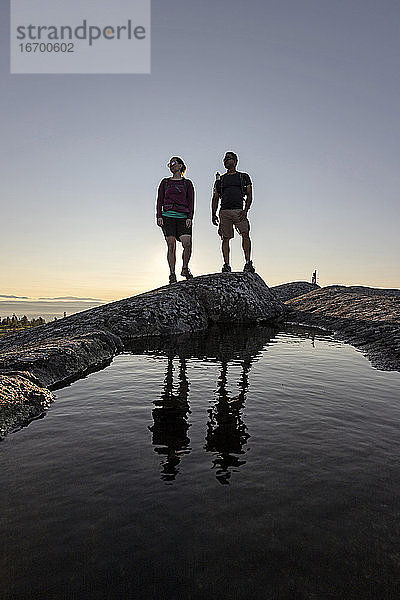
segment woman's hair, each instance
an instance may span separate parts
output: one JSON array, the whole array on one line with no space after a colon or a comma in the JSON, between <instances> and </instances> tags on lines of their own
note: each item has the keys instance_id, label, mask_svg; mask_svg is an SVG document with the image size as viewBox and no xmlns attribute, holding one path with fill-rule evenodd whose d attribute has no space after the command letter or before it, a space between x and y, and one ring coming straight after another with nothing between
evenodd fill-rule
<instances>
[{"instance_id":1,"label":"woman's hair","mask_svg":"<svg viewBox=\"0 0 400 600\"><path fill-rule=\"evenodd\" d=\"M180 171L182 175L186 172L186 166L183 161L180 157L175 156L170 159L169 164L170 164L172 160L176 160L180 165Z\"/></svg>"}]
</instances>

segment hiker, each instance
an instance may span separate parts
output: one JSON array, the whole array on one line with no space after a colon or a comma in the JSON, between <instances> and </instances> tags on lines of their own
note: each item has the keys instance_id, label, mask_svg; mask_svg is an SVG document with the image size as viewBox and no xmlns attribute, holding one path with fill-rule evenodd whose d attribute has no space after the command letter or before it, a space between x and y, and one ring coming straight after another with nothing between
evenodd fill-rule
<instances>
[{"instance_id":1,"label":"hiker","mask_svg":"<svg viewBox=\"0 0 400 600\"><path fill-rule=\"evenodd\" d=\"M172 157L167 165L172 173L172 177L164 178L159 184L156 208L156 215L157 225L162 228L168 248L167 259L170 271L169 280L170 285L178 280L175 273L176 255L176 240L181 241L183 248L183 263L181 275L190 280L193 276L188 267L192 249L192 224L194 209L194 188L192 182L184 177L186 167L182 159L178 157Z\"/></svg>"},{"instance_id":2,"label":"hiker","mask_svg":"<svg viewBox=\"0 0 400 600\"><path fill-rule=\"evenodd\" d=\"M212 198L212 224L219 225L218 232L222 240L222 251L224 262L221 272L232 272L229 260L230 254L230 241L234 236L234 226L242 238L242 247L245 259L244 272L252 273L256 272L251 260L251 241L249 235L250 225L247 217L252 201L252 184L248 174L239 172L236 169L238 158L234 152L228 151L223 160L227 172L221 176L217 175ZM221 204L218 218L217 211L220 198ZM244 198L246 203L243 209Z\"/></svg>"}]
</instances>

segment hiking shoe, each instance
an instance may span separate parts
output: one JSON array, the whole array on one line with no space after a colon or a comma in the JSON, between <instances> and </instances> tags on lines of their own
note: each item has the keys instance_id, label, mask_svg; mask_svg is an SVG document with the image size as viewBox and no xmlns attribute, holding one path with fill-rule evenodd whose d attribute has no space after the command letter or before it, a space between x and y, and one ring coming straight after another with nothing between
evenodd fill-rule
<instances>
[{"instance_id":1,"label":"hiking shoe","mask_svg":"<svg viewBox=\"0 0 400 600\"><path fill-rule=\"evenodd\" d=\"M221 272L231 272L231 266L225 263L224 264L222 268Z\"/></svg>"},{"instance_id":2,"label":"hiking shoe","mask_svg":"<svg viewBox=\"0 0 400 600\"><path fill-rule=\"evenodd\" d=\"M256 272L251 260L244 265L243 272L254 273Z\"/></svg>"},{"instance_id":3,"label":"hiking shoe","mask_svg":"<svg viewBox=\"0 0 400 600\"><path fill-rule=\"evenodd\" d=\"M184 278L189 279L193 278L193 276L188 267L183 267L181 272L181 276L186 277Z\"/></svg>"},{"instance_id":4,"label":"hiking shoe","mask_svg":"<svg viewBox=\"0 0 400 600\"><path fill-rule=\"evenodd\" d=\"M169 276L169 284L175 283L177 282L177 278L175 273L171 273Z\"/></svg>"}]
</instances>

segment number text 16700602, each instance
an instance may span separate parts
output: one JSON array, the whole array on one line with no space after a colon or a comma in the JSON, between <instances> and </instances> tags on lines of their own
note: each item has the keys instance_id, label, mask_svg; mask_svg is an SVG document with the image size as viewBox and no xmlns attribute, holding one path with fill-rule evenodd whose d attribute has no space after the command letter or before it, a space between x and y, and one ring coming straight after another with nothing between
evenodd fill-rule
<instances>
[{"instance_id":1,"label":"number text 16700602","mask_svg":"<svg viewBox=\"0 0 400 600\"><path fill-rule=\"evenodd\" d=\"M37 42L33 43L28 42L26 43L20 43L19 46L21 52L27 52L25 53L36 52L74 52L74 43L70 42L71 43L41 43Z\"/></svg>"}]
</instances>

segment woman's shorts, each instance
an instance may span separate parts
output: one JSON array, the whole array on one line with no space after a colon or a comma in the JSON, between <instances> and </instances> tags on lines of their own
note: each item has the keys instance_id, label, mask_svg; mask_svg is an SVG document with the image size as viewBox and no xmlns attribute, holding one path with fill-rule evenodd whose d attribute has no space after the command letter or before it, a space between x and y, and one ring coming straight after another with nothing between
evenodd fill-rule
<instances>
[{"instance_id":1,"label":"woman's shorts","mask_svg":"<svg viewBox=\"0 0 400 600\"><path fill-rule=\"evenodd\" d=\"M250 226L248 219L246 218L239 220L239 216L242 210L238 209L224 209L219 211L219 227L218 232L221 238L225 238L230 239L234 237L234 232L233 225L240 235L249 232Z\"/></svg>"},{"instance_id":2,"label":"woman's shorts","mask_svg":"<svg viewBox=\"0 0 400 600\"><path fill-rule=\"evenodd\" d=\"M162 229L165 237L175 237L178 241L181 236L186 235L192 235L192 225L189 227L186 226L186 218L178 218L162 216L163 224Z\"/></svg>"}]
</instances>

